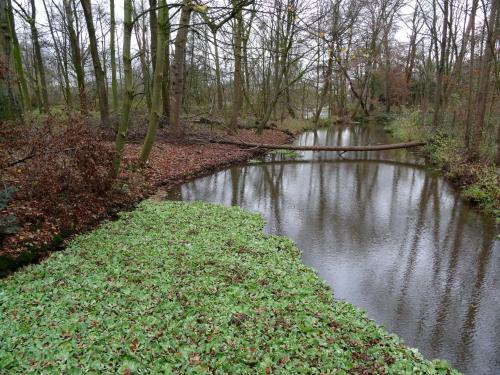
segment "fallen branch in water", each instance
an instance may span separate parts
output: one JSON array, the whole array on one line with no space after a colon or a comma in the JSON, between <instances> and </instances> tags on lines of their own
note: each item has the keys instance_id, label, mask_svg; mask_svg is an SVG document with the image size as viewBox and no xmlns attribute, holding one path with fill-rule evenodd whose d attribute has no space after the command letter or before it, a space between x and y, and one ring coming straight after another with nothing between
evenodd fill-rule
<instances>
[{"instance_id":1,"label":"fallen branch in water","mask_svg":"<svg viewBox=\"0 0 500 375\"><path fill-rule=\"evenodd\" d=\"M425 142L418 141L403 143L359 146L360 145L346 146L305 146L282 144L263 144L239 142L216 139L210 139L209 142L214 143L236 145L242 147L249 147L267 149L282 149L287 150L310 151L335 151L339 152L356 151L373 151L386 150L410 148L426 145Z\"/></svg>"}]
</instances>

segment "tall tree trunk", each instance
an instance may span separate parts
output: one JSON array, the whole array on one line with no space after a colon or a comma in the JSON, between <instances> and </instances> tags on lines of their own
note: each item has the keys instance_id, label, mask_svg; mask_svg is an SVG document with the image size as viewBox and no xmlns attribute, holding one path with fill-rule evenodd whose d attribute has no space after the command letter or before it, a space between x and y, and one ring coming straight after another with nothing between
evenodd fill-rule
<instances>
[{"instance_id":1,"label":"tall tree trunk","mask_svg":"<svg viewBox=\"0 0 500 375\"><path fill-rule=\"evenodd\" d=\"M11 40L8 11L8 6L6 0L0 0L0 67L2 68L0 72L0 120L7 119L15 119L19 114L17 102L13 87L10 68L11 54Z\"/></svg>"},{"instance_id":2,"label":"tall tree trunk","mask_svg":"<svg viewBox=\"0 0 500 375\"><path fill-rule=\"evenodd\" d=\"M326 102L327 95L330 90L331 81L332 77L333 66L334 56L334 49L333 45L329 47L329 52L327 66L327 70L324 79L323 86L321 92L319 96L318 106L315 113L313 122L317 128L321 114L321 113Z\"/></svg>"},{"instance_id":3,"label":"tall tree trunk","mask_svg":"<svg viewBox=\"0 0 500 375\"><path fill-rule=\"evenodd\" d=\"M116 34L116 25L114 9L115 7L114 0L110 0L110 52L111 74L112 100L113 110L117 110L118 106L118 86L117 81L116 58L115 44Z\"/></svg>"},{"instance_id":4,"label":"tall tree trunk","mask_svg":"<svg viewBox=\"0 0 500 375\"><path fill-rule=\"evenodd\" d=\"M42 1L47 18L49 29L54 45L54 50L56 54L56 58L57 64L58 74L63 77L64 81L64 89L63 94L66 100L66 104L70 107L72 106L72 98L69 80L69 77L65 68L60 48L54 30L51 19L53 18L52 11L50 14L45 0Z\"/></svg>"},{"instance_id":5,"label":"tall tree trunk","mask_svg":"<svg viewBox=\"0 0 500 375\"><path fill-rule=\"evenodd\" d=\"M109 110L107 93L106 88L104 72L101 66L99 55L95 30L93 22L91 4L91 0L80 0L83 10L88 32L90 48L94 70L94 72L99 100L99 105L101 121L104 126L109 126Z\"/></svg>"},{"instance_id":6,"label":"tall tree trunk","mask_svg":"<svg viewBox=\"0 0 500 375\"><path fill-rule=\"evenodd\" d=\"M217 95L217 110L220 114L223 110L224 105L223 100L223 91L221 79L221 74L219 56L217 36L217 28L212 29L214 51L215 67L216 85Z\"/></svg>"},{"instance_id":7,"label":"tall tree trunk","mask_svg":"<svg viewBox=\"0 0 500 375\"><path fill-rule=\"evenodd\" d=\"M417 45L416 41L418 34L417 18L419 13L419 8L416 3L412 19L412 31L409 44L409 51L406 63L405 72L406 84L409 85L411 81L415 60L416 55Z\"/></svg>"},{"instance_id":8,"label":"tall tree trunk","mask_svg":"<svg viewBox=\"0 0 500 375\"><path fill-rule=\"evenodd\" d=\"M491 3L490 13L488 19L487 36L481 63L479 81L479 85L476 102L476 109L475 124L472 141L472 152L477 153L478 155L484 127L487 101L488 97L490 82L491 69L495 58L495 45L498 34L498 15L499 7L498 0L493 0Z\"/></svg>"},{"instance_id":9,"label":"tall tree trunk","mask_svg":"<svg viewBox=\"0 0 500 375\"><path fill-rule=\"evenodd\" d=\"M234 51L234 66L233 89L233 100L230 127L233 131L236 131L238 126L238 118L241 112L242 100L241 74L242 52L242 32L243 22L241 9L238 9L235 19L235 24L233 33ZM232 0L233 10L239 7L238 0Z\"/></svg>"},{"instance_id":10,"label":"tall tree trunk","mask_svg":"<svg viewBox=\"0 0 500 375\"><path fill-rule=\"evenodd\" d=\"M133 28L132 17L132 0L124 0L123 53L123 63L125 90L123 99L121 115L121 121L117 132L115 146L116 151L113 163L111 174L113 178L117 177L119 172L124 148L128 132L128 128L129 116L133 98L133 77L131 51L131 37Z\"/></svg>"},{"instance_id":11,"label":"tall tree trunk","mask_svg":"<svg viewBox=\"0 0 500 375\"><path fill-rule=\"evenodd\" d=\"M455 66L453 70L452 76L451 83L458 82L460 79L463 63L470 37L471 33L475 24L475 18L478 6L479 0L473 0L471 9L471 13L462 40L461 48L456 60Z\"/></svg>"},{"instance_id":12,"label":"tall tree trunk","mask_svg":"<svg viewBox=\"0 0 500 375\"><path fill-rule=\"evenodd\" d=\"M385 112L389 113L391 109L391 97L390 90L391 92L390 81L390 77L391 65L389 45L389 36L390 28L392 25L392 18L389 23L384 27L383 42L385 63L384 64L384 90L385 108Z\"/></svg>"},{"instance_id":13,"label":"tall tree trunk","mask_svg":"<svg viewBox=\"0 0 500 375\"><path fill-rule=\"evenodd\" d=\"M182 108L184 77L184 67L186 51L187 37L189 29L190 18L192 11L191 1L187 0L184 0L180 15L179 28L176 35L175 44L174 60L172 68L172 77L171 82L172 88L172 92L170 108L170 124L172 132L175 136L180 136L182 132L180 121L180 117Z\"/></svg>"},{"instance_id":14,"label":"tall tree trunk","mask_svg":"<svg viewBox=\"0 0 500 375\"><path fill-rule=\"evenodd\" d=\"M474 86L473 81L474 83L475 57L475 13L472 13L470 23L471 21L471 29L472 27L470 42L470 49L469 72L468 92L467 103L467 112L465 126L465 132L464 141L466 149L470 152L470 143L473 114L473 105L474 97L473 99Z\"/></svg>"},{"instance_id":15,"label":"tall tree trunk","mask_svg":"<svg viewBox=\"0 0 500 375\"><path fill-rule=\"evenodd\" d=\"M169 18L168 6L166 10L167 12L167 27L166 42L165 55L164 74L162 88L163 114L163 115L167 122L169 121L170 113L170 32L171 26Z\"/></svg>"},{"instance_id":16,"label":"tall tree trunk","mask_svg":"<svg viewBox=\"0 0 500 375\"><path fill-rule=\"evenodd\" d=\"M23 67L20 47L15 27L15 21L12 7L11 0L7 0L7 4L6 15L8 17L9 29L9 34L12 42L12 50L17 77L19 81L20 91L22 99L24 113L31 110L31 102Z\"/></svg>"},{"instance_id":17,"label":"tall tree trunk","mask_svg":"<svg viewBox=\"0 0 500 375\"><path fill-rule=\"evenodd\" d=\"M434 130L437 130L443 117L441 112L442 110L442 105L444 101L444 97L443 93L444 89L444 79L446 64L446 54L448 39L448 20L449 4L449 0L444 0L442 8L443 8L443 16L442 35L440 43L440 56L438 62L438 67L436 73L436 84L434 102L433 127ZM433 37L437 39L437 34Z\"/></svg>"},{"instance_id":18,"label":"tall tree trunk","mask_svg":"<svg viewBox=\"0 0 500 375\"><path fill-rule=\"evenodd\" d=\"M157 38L158 21L156 12L157 4L157 0L149 0L149 4L150 8L149 12L150 20L150 40L151 60L153 68L153 72L155 70L156 60Z\"/></svg>"},{"instance_id":19,"label":"tall tree trunk","mask_svg":"<svg viewBox=\"0 0 500 375\"><path fill-rule=\"evenodd\" d=\"M64 5L66 16L66 26L68 31L70 43L72 61L76 76L79 95L80 105L80 109L83 114L87 112L87 103L85 83L84 69L83 68L80 47L77 35L75 31L73 19L73 11L71 5L71 0L64 0Z\"/></svg>"},{"instance_id":20,"label":"tall tree trunk","mask_svg":"<svg viewBox=\"0 0 500 375\"><path fill-rule=\"evenodd\" d=\"M159 32L157 37L156 60L155 69L153 75L152 106L152 109L149 116L149 127L144 142L141 155L141 162L144 166L148 162L149 156L155 139L158 126L158 122L162 107L161 104L161 92L164 69L166 37L167 33L167 21L166 0L160 0L159 5L160 7L158 21L158 28Z\"/></svg>"},{"instance_id":21,"label":"tall tree trunk","mask_svg":"<svg viewBox=\"0 0 500 375\"><path fill-rule=\"evenodd\" d=\"M39 39L38 30L36 26L36 10L35 1L31 0L31 16L29 22L30 27L34 46L36 65L38 72L40 82L40 86L42 97L42 108L45 113L49 112L49 105L48 92L46 80L45 72Z\"/></svg>"},{"instance_id":22,"label":"tall tree trunk","mask_svg":"<svg viewBox=\"0 0 500 375\"><path fill-rule=\"evenodd\" d=\"M151 82L149 68L146 57L147 53L146 48L147 50L145 31L145 21L143 24L142 29L137 20L134 25L135 29L135 33L137 45L138 45L140 62L143 80L144 94L148 111L150 113L152 105L151 102ZM134 16L137 17L137 15Z\"/></svg>"}]
</instances>

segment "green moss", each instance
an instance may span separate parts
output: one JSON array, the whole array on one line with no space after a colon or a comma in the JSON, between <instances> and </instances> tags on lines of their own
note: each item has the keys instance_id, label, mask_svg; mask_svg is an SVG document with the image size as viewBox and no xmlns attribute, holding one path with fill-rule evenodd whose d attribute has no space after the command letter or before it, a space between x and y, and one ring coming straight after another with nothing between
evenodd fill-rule
<instances>
[{"instance_id":1,"label":"green moss","mask_svg":"<svg viewBox=\"0 0 500 375\"><path fill-rule=\"evenodd\" d=\"M425 374L454 373L445 362L426 362L417 351L405 347L398 338L368 319L364 313L345 302L332 300L330 289L300 259L299 252L289 239L264 234L262 217L239 209L201 203L161 203L143 202L135 211L122 214L119 220L105 224L99 229L76 238L64 252L55 253L39 265L32 265L0 282L0 373L151 373L212 373L244 374L265 373L339 373L372 371L399 374Z\"/></svg>"}]
</instances>

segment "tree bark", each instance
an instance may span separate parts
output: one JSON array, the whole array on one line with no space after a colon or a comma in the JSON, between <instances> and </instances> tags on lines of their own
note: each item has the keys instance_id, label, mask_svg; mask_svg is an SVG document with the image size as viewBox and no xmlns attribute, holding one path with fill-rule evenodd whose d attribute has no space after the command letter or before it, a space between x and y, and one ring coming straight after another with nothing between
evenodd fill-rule
<instances>
[{"instance_id":1,"label":"tree bark","mask_svg":"<svg viewBox=\"0 0 500 375\"><path fill-rule=\"evenodd\" d=\"M121 120L116 137L115 148L116 153L114 157L111 175L112 178L116 178L118 175L122 158L124 146L127 138L129 117L133 96L133 78L131 52L131 37L133 29L132 18L132 0L124 0L124 11L123 44L123 64L125 89L121 114Z\"/></svg>"},{"instance_id":2,"label":"tree bark","mask_svg":"<svg viewBox=\"0 0 500 375\"><path fill-rule=\"evenodd\" d=\"M70 107L72 106L72 98L69 80L69 76L65 68L63 59L62 55L54 30L51 19L53 18L52 11L50 14L46 2L46 0L42 0L45 11L47 18L50 33L54 44L54 48L56 55L58 74L63 77L64 81L64 87L63 94L66 100L66 104Z\"/></svg>"},{"instance_id":3,"label":"tree bark","mask_svg":"<svg viewBox=\"0 0 500 375\"><path fill-rule=\"evenodd\" d=\"M472 141L472 152L479 154L479 150L482 138L485 120L486 108L489 90L491 70L495 57L495 45L498 34L498 0L493 0L491 4L490 13L488 19L487 37L481 64L479 81L479 85L476 102L476 110L475 123Z\"/></svg>"},{"instance_id":4,"label":"tree bark","mask_svg":"<svg viewBox=\"0 0 500 375\"><path fill-rule=\"evenodd\" d=\"M319 101L318 106L316 112L314 116L313 123L318 126L322 110L325 104L328 93L330 89L332 76L334 56L334 49L333 45L329 47L329 53L328 57L327 70L325 75L324 80L323 86L319 97Z\"/></svg>"},{"instance_id":5,"label":"tree bark","mask_svg":"<svg viewBox=\"0 0 500 375\"><path fill-rule=\"evenodd\" d=\"M12 43L12 53L14 58L14 62L18 80L19 80L20 91L22 99L24 113L31 110L31 101L25 76L23 67L20 47L17 35L15 28L15 21L13 12L12 7L11 0L7 0L6 17L8 17L9 29L9 33L5 35L10 35Z\"/></svg>"},{"instance_id":6,"label":"tree bark","mask_svg":"<svg viewBox=\"0 0 500 375\"><path fill-rule=\"evenodd\" d=\"M190 17L192 12L192 8L190 0L184 0L182 6L179 24L179 28L176 35L175 44L174 60L172 68L172 78L171 82L172 86L172 94L170 104L170 124L172 133L176 136L180 136L182 132L180 121L180 117L182 109L184 74L184 67L186 51L187 37L189 29Z\"/></svg>"},{"instance_id":7,"label":"tree bark","mask_svg":"<svg viewBox=\"0 0 500 375\"><path fill-rule=\"evenodd\" d=\"M6 0L0 0L0 64L1 68L0 77L0 120L4 119L8 120L16 118L19 114L17 107L17 102L12 83L10 70L11 50L11 39L8 12L8 8Z\"/></svg>"},{"instance_id":8,"label":"tree bark","mask_svg":"<svg viewBox=\"0 0 500 375\"><path fill-rule=\"evenodd\" d=\"M438 60L438 67L436 73L436 84L434 101L433 126L433 130L437 130L440 124L442 117L442 106L444 99L444 79L446 64L445 57L446 59L446 52L448 40L448 20L449 4L449 0L443 0L443 16L442 35L440 43L440 56ZM437 35L433 37L437 39Z\"/></svg>"},{"instance_id":9,"label":"tree bark","mask_svg":"<svg viewBox=\"0 0 500 375\"><path fill-rule=\"evenodd\" d=\"M116 56L115 45L116 31L115 33L116 25L114 9L115 8L114 4L114 0L110 0L110 53L111 75L112 101L113 110L117 110L118 106L118 88L116 70Z\"/></svg>"},{"instance_id":10,"label":"tree bark","mask_svg":"<svg viewBox=\"0 0 500 375\"><path fill-rule=\"evenodd\" d=\"M236 11L235 23L233 32L234 52L234 65L233 88L233 100L230 127L233 131L236 131L238 126L238 118L241 112L242 100L241 74L242 52L242 30L243 24L241 8ZM233 11L239 6L237 0L232 0Z\"/></svg>"},{"instance_id":11,"label":"tree bark","mask_svg":"<svg viewBox=\"0 0 500 375\"><path fill-rule=\"evenodd\" d=\"M79 95L80 105L80 109L83 114L87 112L87 103L85 83L84 69L83 69L81 53L78 38L73 25L73 11L71 7L71 0L64 0L64 5L66 16L66 26L68 31L70 43L72 61L76 76Z\"/></svg>"},{"instance_id":12,"label":"tree bark","mask_svg":"<svg viewBox=\"0 0 500 375\"><path fill-rule=\"evenodd\" d=\"M167 19L166 42L165 55L164 74L162 88L163 114L164 118L169 122L170 112L170 32L171 26L169 18L168 6L166 10L167 12Z\"/></svg>"},{"instance_id":13,"label":"tree bark","mask_svg":"<svg viewBox=\"0 0 500 375\"><path fill-rule=\"evenodd\" d=\"M357 151L374 151L398 149L418 147L426 144L425 142L417 141L413 142L389 144L377 145L355 146L301 146L285 144L280 145L274 144L264 144L228 141L222 140L210 140L212 143L229 144L252 148L273 149L278 149L302 151L334 151L338 152Z\"/></svg>"},{"instance_id":14,"label":"tree bark","mask_svg":"<svg viewBox=\"0 0 500 375\"><path fill-rule=\"evenodd\" d=\"M141 162L144 166L148 161L152 147L156 137L159 117L161 113L161 92L164 69L166 37L167 31L166 0L160 0L159 5L160 7L158 21L158 28L159 32L157 37L156 60L155 69L153 75L152 104L152 109L149 116L149 124L147 133L144 142L141 155Z\"/></svg>"},{"instance_id":15,"label":"tree bark","mask_svg":"<svg viewBox=\"0 0 500 375\"><path fill-rule=\"evenodd\" d=\"M45 113L49 113L49 105L48 92L46 80L45 72L39 39L38 30L36 26L36 10L35 1L31 0L31 16L28 21L30 26L34 46L36 65L40 81L40 86L42 97L42 108Z\"/></svg>"},{"instance_id":16,"label":"tree bark","mask_svg":"<svg viewBox=\"0 0 500 375\"><path fill-rule=\"evenodd\" d=\"M217 97L217 110L220 114L223 110L224 105L223 100L223 91L221 79L221 74L219 57L217 37L217 29L212 29L214 50L215 68L216 83Z\"/></svg>"},{"instance_id":17,"label":"tree bark","mask_svg":"<svg viewBox=\"0 0 500 375\"><path fill-rule=\"evenodd\" d=\"M104 126L109 126L109 110L107 93L106 88L104 72L101 66L99 55L95 30L93 22L91 4L91 0L80 0L83 10L89 36L89 42L97 88L101 121Z\"/></svg>"},{"instance_id":18,"label":"tree bark","mask_svg":"<svg viewBox=\"0 0 500 375\"><path fill-rule=\"evenodd\" d=\"M158 20L156 12L157 4L157 0L149 0L149 4L150 8L149 12L150 24L150 41L151 59L153 70L155 70L156 60L157 41L158 27Z\"/></svg>"}]
</instances>

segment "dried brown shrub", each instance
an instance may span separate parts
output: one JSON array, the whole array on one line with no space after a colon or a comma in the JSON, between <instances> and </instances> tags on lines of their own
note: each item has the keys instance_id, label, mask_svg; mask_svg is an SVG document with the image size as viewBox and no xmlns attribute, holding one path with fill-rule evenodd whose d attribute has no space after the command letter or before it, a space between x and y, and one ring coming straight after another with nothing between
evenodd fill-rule
<instances>
[{"instance_id":1,"label":"dried brown shrub","mask_svg":"<svg viewBox=\"0 0 500 375\"><path fill-rule=\"evenodd\" d=\"M18 190L18 197L22 199L36 200L41 204L46 212L69 204L78 203L86 198L104 193L110 187L109 173L113 156L112 146L103 142L100 133L86 124L82 118L74 117L56 121L52 116L44 120L28 126L19 126L3 133L4 146L10 152L3 153L2 164L11 166L11 172L15 174Z\"/></svg>"}]
</instances>

